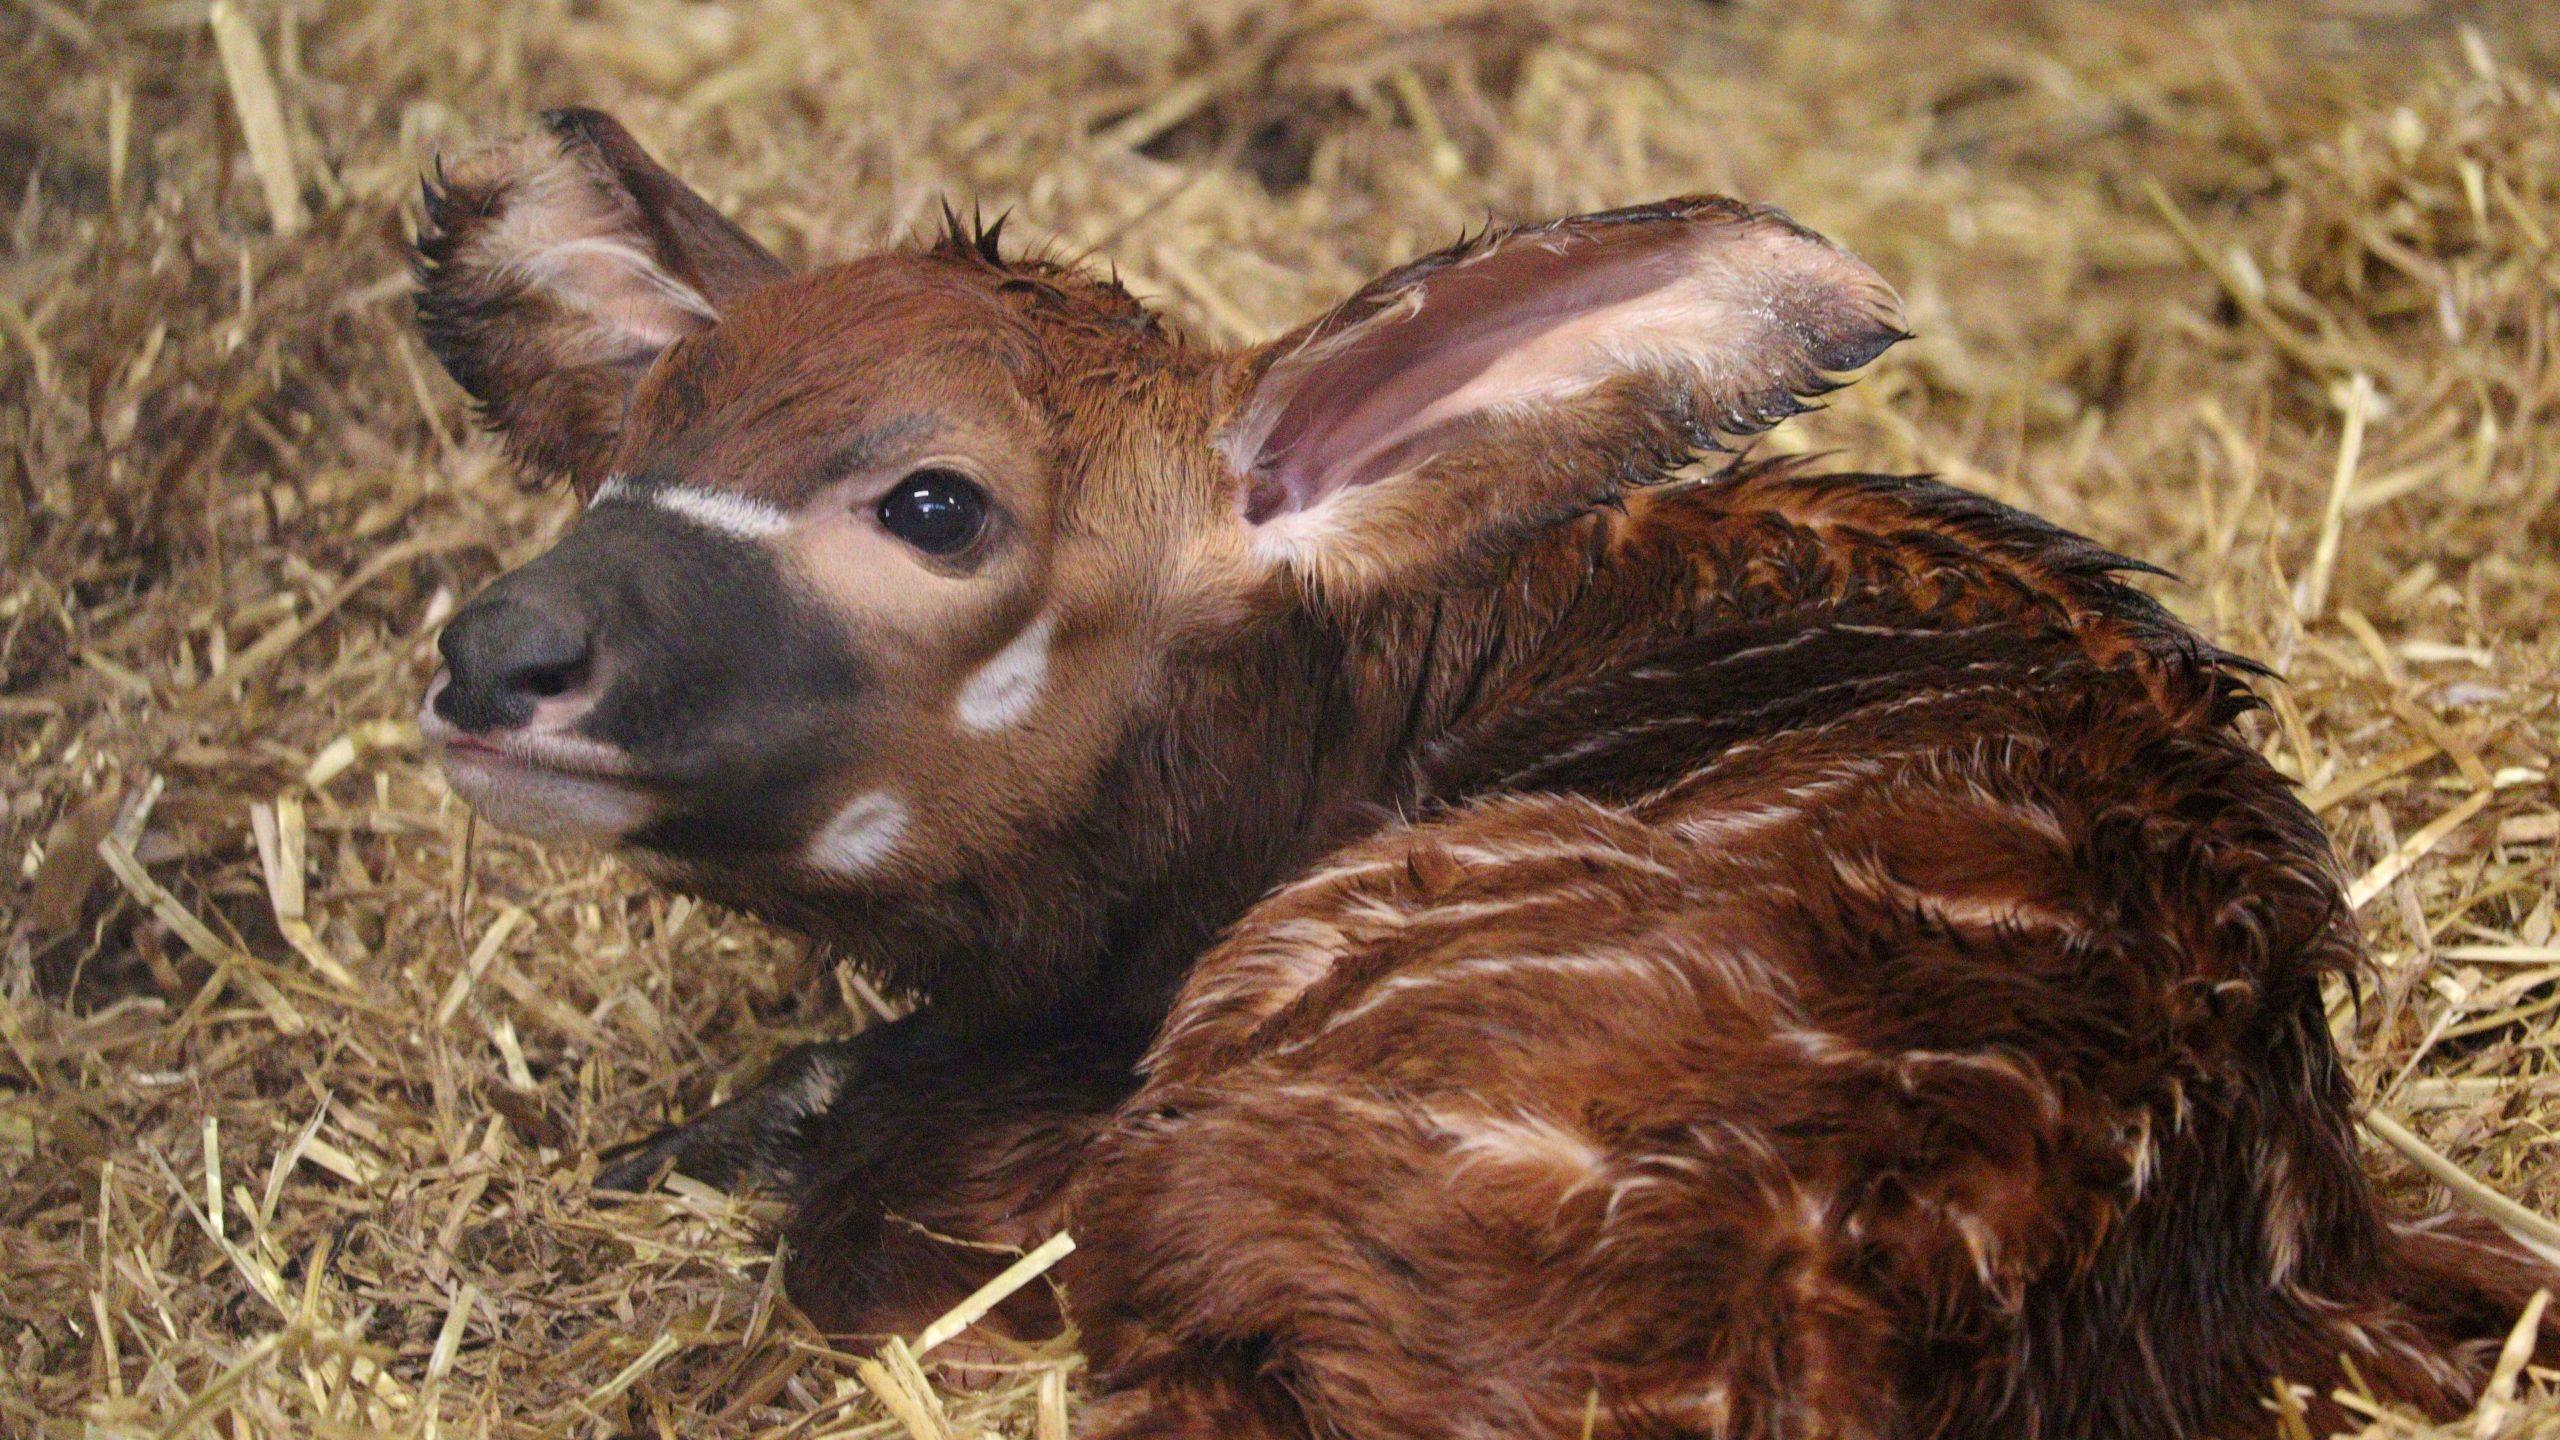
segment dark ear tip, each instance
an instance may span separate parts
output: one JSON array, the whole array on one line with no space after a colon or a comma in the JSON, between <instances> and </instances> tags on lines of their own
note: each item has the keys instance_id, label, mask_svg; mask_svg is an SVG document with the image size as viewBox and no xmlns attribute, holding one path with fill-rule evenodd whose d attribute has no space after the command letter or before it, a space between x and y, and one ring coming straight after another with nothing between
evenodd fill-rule
<instances>
[{"instance_id":1,"label":"dark ear tip","mask_svg":"<svg viewBox=\"0 0 2560 1440\"><path fill-rule=\"evenodd\" d=\"M1913 337L1910 333L1893 324L1881 324L1871 327L1857 327L1839 338L1835 344L1816 357L1816 363L1822 370L1839 374L1856 371L1871 363L1894 346Z\"/></svg>"},{"instance_id":2,"label":"dark ear tip","mask_svg":"<svg viewBox=\"0 0 2560 1440\"><path fill-rule=\"evenodd\" d=\"M622 128L606 112L588 107L556 107L539 112L538 121L543 128L564 140L592 140L598 131Z\"/></svg>"},{"instance_id":3,"label":"dark ear tip","mask_svg":"<svg viewBox=\"0 0 2560 1440\"><path fill-rule=\"evenodd\" d=\"M630 131L608 112L590 107L562 107L544 110L538 117L541 127L557 140L563 151L582 151L618 174L636 163L648 165L646 154Z\"/></svg>"}]
</instances>

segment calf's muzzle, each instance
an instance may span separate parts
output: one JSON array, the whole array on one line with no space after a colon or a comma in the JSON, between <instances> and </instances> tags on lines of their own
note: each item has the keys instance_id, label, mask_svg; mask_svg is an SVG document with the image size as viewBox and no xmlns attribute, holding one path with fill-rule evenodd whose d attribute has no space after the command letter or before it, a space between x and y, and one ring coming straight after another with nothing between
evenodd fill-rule
<instances>
[{"instance_id":1,"label":"calf's muzzle","mask_svg":"<svg viewBox=\"0 0 2560 1440\"><path fill-rule=\"evenodd\" d=\"M475 805L507 791L517 812L562 789L554 772L649 795L642 828L619 837L653 848L698 854L788 847L826 801L826 780L861 744L862 667L844 625L815 598L775 548L707 526L658 501L661 486L635 481L592 507L555 548L493 583L450 621L438 644L447 668L431 690L422 724L452 767L459 756L483 772L468 789Z\"/></svg>"}]
</instances>

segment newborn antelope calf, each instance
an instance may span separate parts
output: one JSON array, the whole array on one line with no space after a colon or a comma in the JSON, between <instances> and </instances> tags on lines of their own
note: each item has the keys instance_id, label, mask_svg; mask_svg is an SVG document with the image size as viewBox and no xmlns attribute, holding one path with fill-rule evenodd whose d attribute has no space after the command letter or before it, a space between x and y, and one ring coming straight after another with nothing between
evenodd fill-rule
<instances>
[{"instance_id":1,"label":"newborn antelope calf","mask_svg":"<svg viewBox=\"0 0 2560 1440\"><path fill-rule=\"evenodd\" d=\"M587 508L559 547L494 584L447 626L424 722L456 789L496 824L608 843L657 880L825 938L918 1011L788 1058L756 1090L621 1155L600 1183L643 1185L667 1168L792 1194L791 1293L830 1329L885 1332L939 1313L1018 1246L1073 1228L1063 1295L1094 1365L1087 1434L1117 1437L1717 1436L2152 1437L2266 1432L2277 1375L2329 1426L2346 1362L2383 1396L2441 1414L2466 1405L2543 1269L2489 1232L2388 1212L2363 1174L2319 987L2359 954L2323 832L2233 726L2256 675L2115 577L2132 564L2023 514L1935 482L1745 461L1696 477L1697 456L1777 422L1900 339L1896 296L1870 268L1774 211L1697 197L1483 234L1389 272L1295 333L1236 351L1190 342L1113 283L966 232L796 275L593 112L556 112L535 135L460 159L429 191L419 315L436 352L525 465L567 476ZM999 1318L1054 1325L1045 1295Z\"/></svg>"}]
</instances>

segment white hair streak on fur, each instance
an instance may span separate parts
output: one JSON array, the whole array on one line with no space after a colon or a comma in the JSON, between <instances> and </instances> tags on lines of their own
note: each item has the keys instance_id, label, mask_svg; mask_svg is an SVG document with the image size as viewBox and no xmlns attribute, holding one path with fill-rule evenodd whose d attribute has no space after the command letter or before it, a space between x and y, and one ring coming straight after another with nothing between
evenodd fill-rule
<instances>
[{"instance_id":1,"label":"white hair streak on fur","mask_svg":"<svg viewBox=\"0 0 2560 1440\"><path fill-rule=\"evenodd\" d=\"M716 323L719 311L699 289L674 274L630 237L634 221L629 202L605 191L583 161L563 151L529 167L514 181L506 208L479 243L495 275L518 281L607 324L634 331L636 338L664 346L692 327L667 316L653 317L616 289L637 280L642 294L693 320Z\"/></svg>"},{"instance_id":2,"label":"white hair streak on fur","mask_svg":"<svg viewBox=\"0 0 2560 1440\"><path fill-rule=\"evenodd\" d=\"M569 240L504 262L500 269L546 285L574 301L586 304L591 283L580 283L572 268L580 261L594 260L616 265L633 274L671 304L706 321L717 321L719 312L699 290L671 273L634 243L615 237L596 236Z\"/></svg>"}]
</instances>

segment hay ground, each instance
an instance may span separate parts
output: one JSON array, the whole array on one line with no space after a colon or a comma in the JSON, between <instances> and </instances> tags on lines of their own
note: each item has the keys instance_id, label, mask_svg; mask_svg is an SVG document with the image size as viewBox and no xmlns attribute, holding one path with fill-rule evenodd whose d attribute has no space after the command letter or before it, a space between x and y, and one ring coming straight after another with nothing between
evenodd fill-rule
<instances>
[{"instance_id":1,"label":"hay ground","mask_svg":"<svg viewBox=\"0 0 2560 1440\"><path fill-rule=\"evenodd\" d=\"M943 196L1014 210L1013 232L1110 255L1131 285L1218 340L1270 334L1386 264L1474 225L1712 188L1777 202L1858 249L1903 288L1919 338L1777 446L1836 449L1857 466L1938 471L2181 572L2169 603L2288 675L2257 734L2332 826L2378 961L2365 1003L2335 1010L2345 1052L2377 1110L2374 1166L2416 1203L2558 1207L2560 795L2560 7L2355 0L2210 9L2009 0L1592 5L1186 0L878 6L652 0L242 0L212 23L202 3L0 2L0 1002L0 1436L1053 1434L1075 1375L1063 1346L938 1401L801 1328L772 1292L768 1214L704 1194L599 1210L581 1188L592 1151L705 1104L786 1044L855 1024L862 988L788 937L654 893L603 861L474 832L421 758L410 717L443 615L559 532L566 502L520 491L409 332L401 241L420 164L551 103L604 103L786 255L818 260L917 230ZM2516 1400L2444 1434L2560 1435L2549 1377L2524 1375Z\"/></svg>"}]
</instances>

